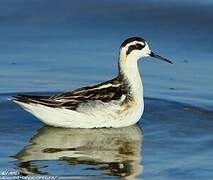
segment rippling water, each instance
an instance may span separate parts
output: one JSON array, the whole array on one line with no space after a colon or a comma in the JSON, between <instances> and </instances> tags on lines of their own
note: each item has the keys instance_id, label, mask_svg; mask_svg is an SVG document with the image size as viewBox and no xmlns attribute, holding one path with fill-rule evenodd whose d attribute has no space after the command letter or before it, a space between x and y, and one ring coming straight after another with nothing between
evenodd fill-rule
<instances>
[{"instance_id":1,"label":"rippling water","mask_svg":"<svg viewBox=\"0 0 213 180\"><path fill-rule=\"evenodd\" d=\"M125 177L131 178L136 177L147 179L213 179L212 159L213 101L212 53L213 49L212 23L213 17L212 11L213 5L211 1L160 1L155 0L145 1L133 0L115 1L65 1L48 0L28 1L24 0L14 1L1 0L0 5L0 94L0 148L0 171L7 169L17 169L24 173L59 175L71 176L75 178L80 177L114 178ZM170 59L175 63L173 66L146 58L140 64L143 78L145 95L145 113L138 126L134 126L117 130L110 129L84 130L65 130L47 127L12 103L8 99L14 94L22 92L52 92L72 89L85 85L93 84L112 78L117 72L118 49L122 41L129 36L143 36L149 43L152 50Z\"/></svg>"},{"instance_id":2,"label":"rippling water","mask_svg":"<svg viewBox=\"0 0 213 180\"><path fill-rule=\"evenodd\" d=\"M1 154L0 170L10 169L14 169L25 174L56 175L60 177L68 176L74 178L111 178L126 177L128 180L136 177L147 179L210 179L213 175L212 166L212 156L213 152L212 147L213 132L212 120L213 112L200 108L189 105L159 99L149 98L145 99L146 110L140 124L124 128L112 129L68 129L56 128L45 126L35 118L7 100L8 95L1 96L1 121L0 134Z\"/></svg>"}]
</instances>

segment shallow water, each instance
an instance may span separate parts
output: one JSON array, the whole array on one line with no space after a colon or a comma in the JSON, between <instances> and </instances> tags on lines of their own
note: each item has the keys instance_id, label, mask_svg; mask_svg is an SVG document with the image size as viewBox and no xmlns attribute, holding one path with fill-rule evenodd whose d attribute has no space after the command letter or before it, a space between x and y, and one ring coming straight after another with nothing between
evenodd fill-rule
<instances>
[{"instance_id":1,"label":"shallow water","mask_svg":"<svg viewBox=\"0 0 213 180\"><path fill-rule=\"evenodd\" d=\"M45 126L35 118L21 109L11 102L6 100L9 96L0 96L2 101L0 105L1 107L1 122L0 133L1 157L0 170L11 169L17 170L25 174L56 175L60 177L79 178L113 178L124 177L131 179L136 177L147 179L210 179L213 177L212 164L212 156L213 152L212 147L213 132L212 120L213 112L203 109L184 104L158 99L149 98L145 99L146 110L140 124L124 128L114 129L84 129L86 130L56 128Z\"/></svg>"},{"instance_id":2,"label":"shallow water","mask_svg":"<svg viewBox=\"0 0 213 180\"><path fill-rule=\"evenodd\" d=\"M1 0L0 7L0 114L0 172L6 169L17 169L24 173L63 175L82 178L112 178L127 177L132 178L136 176L146 179L212 179L213 175L212 161L213 153L212 146L213 114L212 110L213 106L213 77L212 73L213 61L212 11L213 5L212 1L165 1L152 0L148 1L131 0L117 1L80 1L76 2L63 0L46 0L28 1L24 0L14 1ZM145 113L140 122L139 127L130 127L118 130L59 130L55 128L45 127L42 123L13 104L8 100L13 94L26 92L47 93L72 89L82 86L97 83L111 78L117 74L117 65L118 51L121 41L130 36L142 36L148 41L152 50L172 60L174 65L158 62L146 57L140 64L144 87L145 101ZM89 133L91 139L87 138Z\"/></svg>"}]
</instances>

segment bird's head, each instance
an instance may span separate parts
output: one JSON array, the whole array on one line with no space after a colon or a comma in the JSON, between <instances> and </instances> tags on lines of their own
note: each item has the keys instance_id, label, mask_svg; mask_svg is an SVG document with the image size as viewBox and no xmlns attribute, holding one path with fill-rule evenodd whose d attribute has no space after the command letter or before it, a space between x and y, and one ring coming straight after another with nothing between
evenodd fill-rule
<instances>
[{"instance_id":1,"label":"bird's head","mask_svg":"<svg viewBox=\"0 0 213 180\"><path fill-rule=\"evenodd\" d=\"M147 57L150 56L160 60L166 61L167 62L173 64L171 61L156 54L150 50L149 46L146 41L142 38L138 37L132 37L127 39L121 44L120 49L120 58L125 59L137 60L143 57Z\"/></svg>"}]
</instances>

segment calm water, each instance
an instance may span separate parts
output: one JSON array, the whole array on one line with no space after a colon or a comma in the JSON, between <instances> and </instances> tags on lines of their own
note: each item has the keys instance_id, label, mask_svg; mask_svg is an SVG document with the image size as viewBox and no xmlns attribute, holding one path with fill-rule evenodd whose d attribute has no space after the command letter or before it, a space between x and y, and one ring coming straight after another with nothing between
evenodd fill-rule
<instances>
[{"instance_id":1,"label":"calm water","mask_svg":"<svg viewBox=\"0 0 213 180\"><path fill-rule=\"evenodd\" d=\"M0 107L1 114L0 119L0 171L7 169L17 170L26 174L45 174L76 178L105 178L117 179L121 177L151 179L213 179L213 163L213 110L213 70L213 57L212 34L213 24L212 1L163 1L151 0L97 1L93 0L89 2L82 1L30 0L9 1L4 0L0 2ZM138 126L118 129L71 130L47 127L36 119L9 101L11 95L24 92L43 93L49 93L72 89L82 86L97 83L112 78L117 72L118 49L122 41L129 36L142 36L148 41L152 50L172 60L176 64L172 65L155 61L151 58L147 58L140 62L144 85L145 97L145 112Z\"/></svg>"}]
</instances>

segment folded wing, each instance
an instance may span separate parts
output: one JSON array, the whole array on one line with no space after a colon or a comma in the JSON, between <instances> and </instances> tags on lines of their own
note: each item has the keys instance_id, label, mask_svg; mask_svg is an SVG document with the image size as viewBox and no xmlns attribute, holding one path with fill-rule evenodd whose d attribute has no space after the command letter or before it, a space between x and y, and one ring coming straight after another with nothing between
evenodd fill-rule
<instances>
[{"instance_id":1,"label":"folded wing","mask_svg":"<svg viewBox=\"0 0 213 180\"><path fill-rule=\"evenodd\" d=\"M125 95L128 93L126 89L121 82L114 79L104 83L93 86L89 86L85 87L69 92L67 92L53 96L38 96L24 95L20 95L14 96L14 100L17 101L25 103L30 103L39 104L50 107L57 108L62 108L62 107L67 109L76 110L80 104L98 100L103 102L106 103L113 100L118 100L123 96L121 95Z\"/></svg>"}]
</instances>

